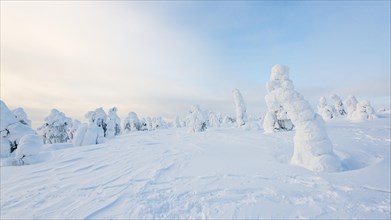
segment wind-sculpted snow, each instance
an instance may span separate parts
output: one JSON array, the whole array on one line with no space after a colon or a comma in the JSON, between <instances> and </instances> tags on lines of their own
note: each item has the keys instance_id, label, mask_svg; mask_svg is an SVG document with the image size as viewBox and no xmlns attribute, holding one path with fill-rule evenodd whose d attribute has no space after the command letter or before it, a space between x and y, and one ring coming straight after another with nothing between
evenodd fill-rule
<instances>
[{"instance_id":1,"label":"wind-sculpted snow","mask_svg":"<svg viewBox=\"0 0 391 220\"><path fill-rule=\"evenodd\" d=\"M289 164L293 151L293 139L294 131L270 134L264 134L259 131L247 131L237 128L209 128L206 132L188 133L186 128L157 130L150 132L134 132L116 137L103 144L74 147L70 144L43 145L43 150L52 153L52 158L45 162L24 166L1 167L1 198L0 215L1 219L189 219L288 219L299 218L338 219L364 218L371 219L389 219L391 214L390 201L390 118L381 118L354 124L340 119L328 122L329 137L333 140L335 153L340 157L345 171L333 173L318 173Z\"/></svg>"}]
</instances>

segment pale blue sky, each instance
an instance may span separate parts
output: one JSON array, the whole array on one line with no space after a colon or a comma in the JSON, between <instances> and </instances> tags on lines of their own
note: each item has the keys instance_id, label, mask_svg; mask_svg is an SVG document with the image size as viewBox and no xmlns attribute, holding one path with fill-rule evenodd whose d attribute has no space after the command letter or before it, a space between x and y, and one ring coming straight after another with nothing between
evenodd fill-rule
<instances>
[{"instance_id":1,"label":"pale blue sky","mask_svg":"<svg viewBox=\"0 0 391 220\"><path fill-rule=\"evenodd\" d=\"M208 1L196 2L159 1L137 2L129 1L107 2L98 1L70 2L59 1L47 2L8 2L1 1L1 97L11 108L24 107L34 122L38 125L52 108L56 108L75 118L83 119L84 113L101 106L107 108L117 106L122 117L130 111L135 111L141 116L161 115L172 119L177 113L184 117L191 104L200 104L203 108L228 114L233 114L232 88L238 87L247 103L249 114L260 115L265 111L265 84L269 76L271 67L277 63L288 65L291 70L290 76L299 92L315 105L320 96L328 96L335 92L344 99L352 93L359 99L369 99L375 107L389 106L390 100L390 1L384 1L278 1L220 2Z\"/></svg>"}]
</instances>

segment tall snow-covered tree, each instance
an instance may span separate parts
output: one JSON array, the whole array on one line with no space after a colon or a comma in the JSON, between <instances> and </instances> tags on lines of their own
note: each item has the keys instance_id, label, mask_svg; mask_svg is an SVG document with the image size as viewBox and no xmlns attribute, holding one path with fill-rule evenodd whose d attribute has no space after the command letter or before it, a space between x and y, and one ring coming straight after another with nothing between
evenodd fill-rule
<instances>
[{"instance_id":1,"label":"tall snow-covered tree","mask_svg":"<svg viewBox=\"0 0 391 220\"><path fill-rule=\"evenodd\" d=\"M0 102L0 129L1 133L0 138L1 143L0 148L0 156L2 159L2 164L4 158L14 158L10 165L30 164L35 162L37 156L40 151L43 144L42 138L36 134L36 132L26 125L19 122L12 113L6 105L1 99Z\"/></svg>"},{"instance_id":2,"label":"tall snow-covered tree","mask_svg":"<svg viewBox=\"0 0 391 220\"><path fill-rule=\"evenodd\" d=\"M202 132L206 130L207 128L207 119L205 116L204 112L201 110L199 105L192 105L190 109L189 115L187 116L186 125L188 127L188 131L191 132Z\"/></svg>"},{"instance_id":3,"label":"tall snow-covered tree","mask_svg":"<svg viewBox=\"0 0 391 220\"><path fill-rule=\"evenodd\" d=\"M334 117L333 114L333 110L328 106L327 101L325 97L321 97L319 101L318 110L318 114L326 121L332 119Z\"/></svg>"},{"instance_id":4,"label":"tall snow-covered tree","mask_svg":"<svg viewBox=\"0 0 391 220\"><path fill-rule=\"evenodd\" d=\"M236 120L237 124L240 128L242 126L247 122L247 118L246 105L245 106L244 100L240 92L237 88L236 88L232 90L232 91L234 98L235 108L236 116Z\"/></svg>"},{"instance_id":5,"label":"tall snow-covered tree","mask_svg":"<svg viewBox=\"0 0 391 220\"><path fill-rule=\"evenodd\" d=\"M136 113L134 112L129 112L127 117L125 118L124 123L124 129L123 129L125 133L134 132L132 131L137 131L141 130L141 126L142 126L140 121Z\"/></svg>"},{"instance_id":6,"label":"tall snow-covered tree","mask_svg":"<svg viewBox=\"0 0 391 220\"><path fill-rule=\"evenodd\" d=\"M68 117L62 112L61 112L56 109L52 109L50 115L45 118L44 120L44 124L40 127L37 129L42 132L43 139L45 144L61 143L65 143L70 141L71 139L68 134L68 130L72 127L72 119Z\"/></svg>"},{"instance_id":7,"label":"tall snow-covered tree","mask_svg":"<svg viewBox=\"0 0 391 220\"><path fill-rule=\"evenodd\" d=\"M277 64L272 69L270 79L267 84L268 93L265 98L270 112L278 111L281 105L286 110L296 128L296 132L294 138L294 152L290 163L315 171L337 171L341 170L341 164L339 159L334 153L332 143L328 137L324 122L320 116L316 114L309 103L304 99L302 95L295 90L292 82L289 78L289 68L283 65Z\"/></svg>"},{"instance_id":8,"label":"tall snow-covered tree","mask_svg":"<svg viewBox=\"0 0 391 220\"><path fill-rule=\"evenodd\" d=\"M31 127L31 120L29 120L27 115L23 108L19 107L21 108L17 108L13 110L12 111L13 114L17 120L18 121L23 124L28 126Z\"/></svg>"},{"instance_id":9,"label":"tall snow-covered tree","mask_svg":"<svg viewBox=\"0 0 391 220\"><path fill-rule=\"evenodd\" d=\"M346 112L343 105L342 101L338 95L334 94L329 97L332 99L334 106L333 104L333 108L334 114L333 115L337 117L344 117L346 116Z\"/></svg>"}]
</instances>

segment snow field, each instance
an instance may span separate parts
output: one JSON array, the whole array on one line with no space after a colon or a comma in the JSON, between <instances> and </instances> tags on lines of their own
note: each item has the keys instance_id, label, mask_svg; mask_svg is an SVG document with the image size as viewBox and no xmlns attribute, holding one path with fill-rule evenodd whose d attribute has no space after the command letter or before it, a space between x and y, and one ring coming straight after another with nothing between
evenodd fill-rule
<instances>
[{"instance_id":1,"label":"snow field","mask_svg":"<svg viewBox=\"0 0 391 220\"><path fill-rule=\"evenodd\" d=\"M373 218L389 219L391 214L390 163L390 118L381 118L358 123L350 123L343 120L334 120L326 124L329 136L333 143L335 153L341 160L344 171L331 173L318 173L290 164L293 151L293 138L295 131L265 134L260 131L246 131L236 128L212 128L200 133L188 133L186 128L159 130L151 132L134 132L116 137L103 144L74 147L69 144L43 145L43 153L53 154L46 162L24 166L1 167L1 207L0 212L2 219L62 219L66 218L81 219L107 219L130 218L142 219L159 218L190 218L194 219L217 218L319 218L327 219L336 218Z\"/></svg>"}]
</instances>

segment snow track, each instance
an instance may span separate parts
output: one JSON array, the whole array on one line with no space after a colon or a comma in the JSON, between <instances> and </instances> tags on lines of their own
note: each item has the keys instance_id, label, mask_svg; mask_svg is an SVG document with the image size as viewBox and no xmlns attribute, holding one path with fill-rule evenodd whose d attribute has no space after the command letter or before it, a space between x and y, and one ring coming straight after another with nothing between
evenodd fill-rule
<instances>
[{"instance_id":1,"label":"snow track","mask_svg":"<svg viewBox=\"0 0 391 220\"><path fill-rule=\"evenodd\" d=\"M140 219L163 218L167 219L248 218L390 218L390 139L389 118L370 122L354 124L338 121L329 123L330 137L333 141L337 153L344 163L345 172L319 174L288 164L293 151L292 132L272 134L263 134L259 131L247 131L226 128L210 129L206 132L189 134L183 129L160 130L155 132L136 132L120 136L100 145L77 147L62 145L47 145L46 149L52 153L52 158L48 161L33 165L14 167L1 167L1 219L114 219L123 218Z\"/></svg>"}]
</instances>

